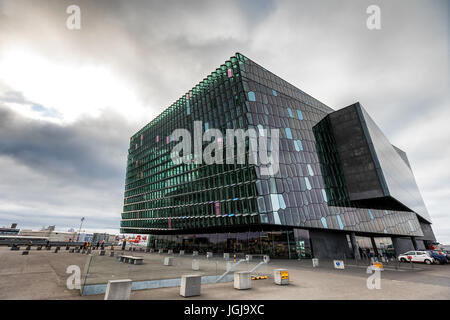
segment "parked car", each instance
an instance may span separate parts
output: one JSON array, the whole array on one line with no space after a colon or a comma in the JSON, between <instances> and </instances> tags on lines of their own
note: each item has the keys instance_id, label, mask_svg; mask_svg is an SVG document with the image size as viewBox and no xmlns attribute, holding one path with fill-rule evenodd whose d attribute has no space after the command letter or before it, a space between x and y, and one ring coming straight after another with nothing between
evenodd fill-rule
<instances>
[{"instance_id":1,"label":"parked car","mask_svg":"<svg viewBox=\"0 0 450 320\"><path fill-rule=\"evenodd\" d=\"M416 262L428 264L428 265L434 263L435 261L434 259L429 252L425 251L408 251L408 252L401 254L398 256L398 260L402 262L408 262L411 260L412 262Z\"/></svg>"},{"instance_id":2,"label":"parked car","mask_svg":"<svg viewBox=\"0 0 450 320\"><path fill-rule=\"evenodd\" d=\"M447 260L448 261L450 261L450 251L447 250L443 252L446 254Z\"/></svg>"},{"instance_id":3,"label":"parked car","mask_svg":"<svg viewBox=\"0 0 450 320\"><path fill-rule=\"evenodd\" d=\"M436 250L430 250L428 251L432 258L433 257L435 261L435 263L439 264L443 264L449 262L447 261L447 257L442 251Z\"/></svg>"}]
</instances>

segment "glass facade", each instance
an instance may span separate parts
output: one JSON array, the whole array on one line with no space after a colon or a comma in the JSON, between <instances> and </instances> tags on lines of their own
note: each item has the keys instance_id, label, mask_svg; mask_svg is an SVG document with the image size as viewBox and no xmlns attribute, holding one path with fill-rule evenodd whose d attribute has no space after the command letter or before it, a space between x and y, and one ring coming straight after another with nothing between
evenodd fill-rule
<instances>
[{"instance_id":1,"label":"glass facade","mask_svg":"<svg viewBox=\"0 0 450 320\"><path fill-rule=\"evenodd\" d=\"M357 208L346 202L335 202L336 197L348 197L340 194L339 184L344 182L325 171L319 158L323 156L322 149L328 145L326 140L317 142L312 129L333 110L241 54L237 53L147 125L131 137L128 156L124 205L121 224L121 233L150 234L149 245L156 247L208 250L219 252L254 252L271 253L275 256L295 258L311 256L312 250L308 230L321 229L332 229L341 231L421 236L422 232L415 213L402 211L371 209ZM203 121L203 130L216 128L223 132L227 129L254 129L259 132L263 129L280 129L279 171L271 176L261 174L259 165L249 164L236 164L237 151L233 164L197 164L192 154L184 154L192 163L174 163L169 157L176 142L171 137L173 130L182 128L194 133L194 121ZM247 142L245 154L247 160L249 151ZM220 143L227 144L225 135ZM329 191L334 184L335 194ZM410 223L415 227L411 232ZM204 147L210 142L204 142Z\"/></svg>"}]
</instances>

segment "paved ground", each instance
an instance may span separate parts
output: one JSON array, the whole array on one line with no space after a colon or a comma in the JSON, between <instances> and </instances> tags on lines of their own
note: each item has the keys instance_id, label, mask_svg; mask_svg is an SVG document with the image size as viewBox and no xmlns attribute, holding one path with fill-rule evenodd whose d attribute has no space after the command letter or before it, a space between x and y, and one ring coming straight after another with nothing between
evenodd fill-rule
<instances>
[{"instance_id":1,"label":"paved ground","mask_svg":"<svg viewBox=\"0 0 450 320\"><path fill-rule=\"evenodd\" d=\"M194 299L263 299L267 300L278 299L450 299L450 265L415 265L413 270L409 264L401 264L399 270L394 269L396 264L387 266L381 274L381 289L369 290L366 285L368 275L365 266L351 266L352 261L346 261L346 270L336 270L332 268L331 261L322 261L319 268L311 268L311 261L273 260L267 268L259 271L271 273L273 269L282 267L289 269L291 284L287 286L276 286L271 275L268 280L253 280L251 290L235 290L232 283L202 285L202 295ZM78 265L83 270L89 256L78 254L71 254L63 250L56 254L51 251L37 251L33 249L28 256L21 256L22 251L11 251L5 247L0 247L0 299L103 299L103 295L81 297L78 290L67 290L66 285L67 276L66 269L68 265ZM189 269L192 257L175 258L176 267L162 267L163 257L157 254L133 253L145 256L145 265L132 267L135 271L129 272L128 266L121 264L109 257L97 257L94 252L95 269L91 266L92 276L90 280L94 283L109 277L119 279L128 274L135 280L173 277L177 273L194 273ZM136 291L132 292L132 299L185 299L179 295L179 288L162 288L158 289ZM209 274L223 272L225 263L208 262L202 257L200 273ZM243 265L242 269L247 269L251 265Z\"/></svg>"}]
</instances>

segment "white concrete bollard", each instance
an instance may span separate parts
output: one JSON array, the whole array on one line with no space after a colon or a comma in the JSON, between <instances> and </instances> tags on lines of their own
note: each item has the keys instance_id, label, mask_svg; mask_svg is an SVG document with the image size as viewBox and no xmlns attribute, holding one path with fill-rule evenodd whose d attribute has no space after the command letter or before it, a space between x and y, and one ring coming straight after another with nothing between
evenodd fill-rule
<instances>
[{"instance_id":1,"label":"white concrete bollard","mask_svg":"<svg viewBox=\"0 0 450 320\"><path fill-rule=\"evenodd\" d=\"M193 251L193 255L192 253L193 256L198 256L198 251Z\"/></svg>"},{"instance_id":2,"label":"white concrete bollard","mask_svg":"<svg viewBox=\"0 0 450 320\"><path fill-rule=\"evenodd\" d=\"M185 254L185 250L180 250L179 255L181 256Z\"/></svg>"},{"instance_id":3,"label":"white concrete bollard","mask_svg":"<svg viewBox=\"0 0 450 320\"><path fill-rule=\"evenodd\" d=\"M312 266L315 267L319 267L319 259L317 258L313 258L312 261Z\"/></svg>"},{"instance_id":4,"label":"white concrete bollard","mask_svg":"<svg viewBox=\"0 0 450 320\"><path fill-rule=\"evenodd\" d=\"M173 258L171 257L165 257L164 261L164 265L167 266L172 266L173 264Z\"/></svg>"},{"instance_id":5,"label":"white concrete bollard","mask_svg":"<svg viewBox=\"0 0 450 320\"><path fill-rule=\"evenodd\" d=\"M181 296L185 297L200 296L201 292L201 276L197 275L183 275L181 279L180 294Z\"/></svg>"},{"instance_id":6,"label":"white concrete bollard","mask_svg":"<svg viewBox=\"0 0 450 320\"><path fill-rule=\"evenodd\" d=\"M192 262L192 270L197 270L201 269L199 267L199 260L195 260L195 258Z\"/></svg>"},{"instance_id":7,"label":"white concrete bollard","mask_svg":"<svg viewBox=\"0 0 450 320\"><path fill-rule=\"evenodd\" d=\"M234 288L237 289L241 290L250 289L251 287L251 281L250 272L246 271L241 271L239 272L235 272L234 275Z\"/></svg>"},{"instance_id":8,"label":"white concrete bollard","mask_svg":"<svg viewBox=\"0 0 450 320\"><path fill-rule=\"evenodd\" d=\"M274 280L275 284L282 285L288 285L289 283L289 274L287 269L275 269L274 272Z\"/></svg>"},{"instance_id":9,"label":"white concrete bollard","mask_svg":"<svg viewBox=\"0 0 450 320\"><path fill-rule=\"evenodd\" d=\"M224 253L223 256L224 259L228 260L230 258L230 254L228 253Z\"/></svg>"},{"instance_id":10,"label":"white concrete bollard","mask_svg":"<svg viewBox=\"0 0 450 320\"><path fill-rule=\"evenodd\" d=\"M171 250L168 250L168 254L173 254L173 250L169 249Z\"/></svg>"},{"instance_id":11,"label":"white concrete bollard","mask_svg":"<svg viewBox=\"0 0 450 320\"><path fill-rule=\"evenodd\" d=\"M104 300L129 300L130 298L132 284L132 280L128 279L123 279L125 280L109 280L107 286L105 295Z\"/></svg>"},{"instance_id":12,"label":"white concrete bollard","mask_svg":"<svg viewBox=\"0 0 450 320\"><path fill-rule=\"evenodd\" d=\"M163 253L163 249L159 249L158 253L161 254Z\"/></svg>"},{"instance_id":13,"label":"white concrete bollard","mask_svg":"<svg viewBox=\"0 0 450 320\"><path fill-rule=\"evenodd\" d=\"M208 258L208 259L213 257L213 252L207 252L206 254L206 258Z\"/></svg>"}]
</instances>

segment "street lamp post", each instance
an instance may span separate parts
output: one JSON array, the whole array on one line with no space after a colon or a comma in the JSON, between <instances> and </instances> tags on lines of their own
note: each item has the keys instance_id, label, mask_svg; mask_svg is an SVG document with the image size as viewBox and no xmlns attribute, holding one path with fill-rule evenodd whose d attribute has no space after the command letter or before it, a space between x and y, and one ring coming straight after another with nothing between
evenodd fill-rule
<instances>
[{"instance_id":1,"label":"street lamp post","mask_svg":"<svg viewBox=\"0 0 450 320\"><path fill-rule=\"evenodd\" d=\"M77 239L77 242L79 242L81 229L82 227L82 225L85 219L86 218L82 217L81 220L80 226Z\"/></svg>"}]
</instances>

